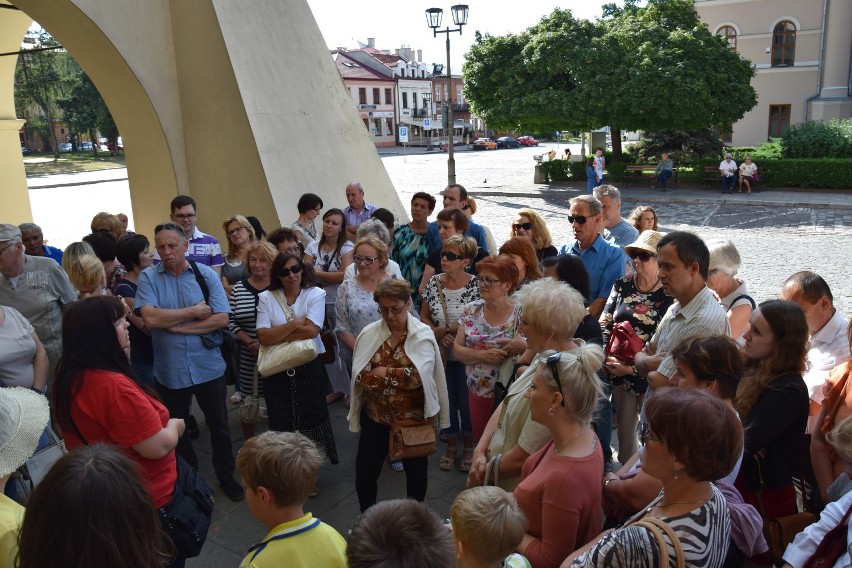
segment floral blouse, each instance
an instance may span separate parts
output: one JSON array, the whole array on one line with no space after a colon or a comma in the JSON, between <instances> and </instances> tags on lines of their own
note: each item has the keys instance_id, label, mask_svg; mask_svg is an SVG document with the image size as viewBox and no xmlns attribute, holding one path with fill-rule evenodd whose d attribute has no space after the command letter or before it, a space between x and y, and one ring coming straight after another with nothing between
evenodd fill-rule
<instances>
[{"instance_id":1,"label":"floral blouse","mask_svg":"<svg viewBox=\"0 0 852 568\"><path fill-rule=\"evenodd\" d=\"M425 397L419 372L403 350L407 334L395 346L391 346L392 337L387 339L379 348L362 371L356 376L356 382L360 383L367 395L366 407L368 416L375 422L390 427L392 413L398 418L411 418L422 421L424 417ZM372 373L370 370L377 367L387 367L386 377L381 377Z\"/></svg>"},{"instance_id":2,"label":"floral blouse","mask_svg":"<svg viewBox=\"0 0 852 568\"><path fill-rule=\"evenodd\" d=\"M470 348L483 350L497 346L497 342L504 342L512 340L517 334L519 330L521 307L517 305L507 321L500 325L492 326L486 321L484 313L484 300L477 300L464 307L459 322L465 333L465 345ZM469 392L483 398L493 398L494 394L493 387L499 376L500 364L477 363L465 366Z\"/></svg>"},{"instance_id":3,"label":"floral blouse","mask_svg":"<svg viewBox=\"0 0 852 568\"><path fill-rule=\"evenodd\" d=\"M318 240L318 231L314 221L309 221L307 226L303 225L296 221L291 225L291 229L302 233L302 239L299 240L303 245L306 248L309 243Z\"/></svg>"},{"instance_id":4,"label":"floral blouse","mask_svg":"<svg viewBox=\"0 0 852 568\"><path fill-rule=\"evenodd\" d=\"M607 344L614 323L625 321L629 322L638 336L646 342L653 336L658 325L668 309L674 302L674 298L667 295L662 287L650 293L640 293L634 281L634 275L630 274L617 279L602 313L600 322L604 337L604 345ZM628 392L638 395L646 392L648 385L646 378L636 375L620 377L613 377L613 384L620 385Z\"/></svg>"}]
</instances>

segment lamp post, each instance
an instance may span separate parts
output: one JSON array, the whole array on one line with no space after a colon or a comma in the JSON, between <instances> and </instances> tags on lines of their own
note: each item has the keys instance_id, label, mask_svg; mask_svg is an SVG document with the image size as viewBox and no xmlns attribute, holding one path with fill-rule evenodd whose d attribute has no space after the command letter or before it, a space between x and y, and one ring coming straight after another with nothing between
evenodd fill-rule
<instances>
[{"instance_id":1,"label":"lamp post","mask_svg":"<svg viewBox=\"0 0 852 568\"><path fill-rule=\"evenodd\" d=\"M459 27L451 29L447 27L443 30L438 29L441 25L443 10L439 8L430 8L426 10L427 24L429 28L433 29L433 37L437 37L438 32L446 35L446 42L447 64L446 68L447 90L447 114L448 136L448 185L456 184L456 179L453 140L454 126L450 58L450 34L455 32L462 33L462 28L467 22L469 7L465 4L451 6L451 11L454 24Z\"/></svg>"}]
</instances>

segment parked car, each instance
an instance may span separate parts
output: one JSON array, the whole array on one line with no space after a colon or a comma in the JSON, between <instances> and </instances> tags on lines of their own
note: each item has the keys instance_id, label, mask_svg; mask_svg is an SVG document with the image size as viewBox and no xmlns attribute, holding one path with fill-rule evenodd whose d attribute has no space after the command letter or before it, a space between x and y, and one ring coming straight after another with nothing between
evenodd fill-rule
<instances>
[{"instance_id":1,"label":"parked car","mask_svg":"<svg viewBox=\"0 0 852 568\"><path fill-rule=\"evenodd\" d=\"M496 142L498 148L519 148L520 146L519 141L512 137L505 136L503 137L499 137Z\"/></svg>"},{"instance_id":2,"label":"parked car","mask_svg":"<svg viewBox=\"0 0 852 568\"><path fill-rule=\"evenodd\" d=\"M525 146L539 146L539 141L533 137L528 135L520 137L517 139L520 145Z\"/></svg>"},{"instance_id":3,"label":"parked car","mask_svg":"<svg viewBox=\"0 0 852 568\"><path fill-rule=\"evenodd\" d=\"M82 142L80 146L80 149L84 151L92 151L93 147L92 143L90 142Z\"/></svg>"},{"instance_id":4,"label":"parked car","mask_svg":"<svg viewBox=\"0 0 852 568\"><path fill-rule=\"evenodd\" d=\"M25 146L23 146L21 147L22 155L27 155L31 154L31 149Z\"/></svg>"},{"instance_id":5,"label":"parked car","mask_svg":"<svg viewBox=\"0 0 852 568\"><path fill-rule=\"evenodd\" d=\"M498 144L489 138L478 138L473 142L472 147L473 150L493 150L497 148Z\"/></svg>"},{"instance_id":6,"label":"parked car","mask_svg":"<svg viewBox=\"0 0 852 568\"><path fill-rule=\"evenodd\" d=\"M65 152L71 152L72 150L72 144L70 143L61 143L57 146L59 146L59 151L64 153Z\"/></svg>"}]
</instances>

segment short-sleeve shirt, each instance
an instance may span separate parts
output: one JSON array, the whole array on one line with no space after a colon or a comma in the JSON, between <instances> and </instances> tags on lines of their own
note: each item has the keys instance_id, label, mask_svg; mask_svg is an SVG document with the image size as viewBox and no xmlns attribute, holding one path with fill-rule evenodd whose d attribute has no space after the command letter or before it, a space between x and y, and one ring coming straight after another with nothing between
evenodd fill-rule
<instances>
[{"instance_id":1,"label":"short-sleeve shirt","mask_svg":"<svg viewBox=\"0 0 852 568\"><path fill-rule=\"evenodd\" d=\"M751 177L757 169L758 167L753 161L751 164L743 163L740 166L740 170L741 174L745 177Z\"/></svg>"},{"instance_id":2,"label":"short-sleeve shirt","mask_svg":"<svg viewBox=\"0 0 852 568\"><path fill-rule=\"evenodd\" d=\"M587 300L590 303L600 298L607 299L616 280L624 274L626 258L622 250L616 245L606 241L599 234L595 241L588 247L581 250L577 241L570 245L563 245L560 254L572 254L580 257L589 274L590 291Z\"/></svg>"},{"instance_id":3,"label":"short-sleeve shirt","mask_svg":"<svg viewBox=\"0 0 852 568\"><path fill-rule=\"evenodd\" d=\"M639 235L639 231L623 218L620 222L605 231L605 239L609 240L621 248L623 248L635 242Z\"/></svg>"},{"instance_id":4,"label":"short-sleeve shirt","mask_svg":"<svg viewBox=\"0 0 852 568\"><path fill-rule=\"evenodd\" d=\"M215 380L224 375L225 365L218 348L209 349L204 346L200 335L188 335L172 333L164 329L153 329L151 335L154 349L155 375L159 383L170 389L181 389ZM139 313L143 307L150 306L162 309L179 309L193 306L205 299L189 263L177 277L166 271L162 264L144 269L139 277L135 309ZM223 313L230 314L231 310L218 274L206 265L196 264L210 291L208 304L214 314Z\"/></svg>"},{"instance_id":5,"label":"short-sleeve shirt","mask_svg":"<svg viewBox=\"0 0 852 568\"><path fill-rule=\"evenodd\" d=\"M260 543L250 548L248 555L241 561L240 568L277 568L283 566L294 568L311 568L315 567L332 568L346 568L346 541L334 528L314 518L310 512L301 518L280 524L273 528Z\"/></svg>"},{"instance_id":6,"label":"short-sleeve shirt","mask_svg":"<svg viewBox=\"0 0 852 568\"><path fill-rule=\"evenodd\" d=\"M341 270L343 256L354 249L354 245L349 241L344 242L338 254L332 257L332 253L321 252L319 245L319 241L315 241L308 244L305 250L305 254L311 256L315 259L314 265L320 269L327 272L337 272ZM337 291L340 284L327 284L324 286L326 293L325 303L329 304L335 304L337 297Z\"/></svg>"},{"instance_id":7,"label":"short-sleeve shirt","mask_svg":"<svg viewBox=\"0 0 852 568\"><path fill-rule=\"evenodd\" d=\"M18 537L23 520L25 509L15 501L0 492L0 565L5 566L15 566L15 561L18 551Z\"/></svg>"},{"instance_id":8,"label":"short-sleeve shirt","mask_svg":"<svg viewBox=\"0 0 852 568\"><path fill-rule=\"evenodd\" d=\"M447 313L447 318L445 322L443 306L441 299L441 292L438 288L438 280L441 276L436 274L428 281L424 296L424 300L428 306L430 315L433 325L440 327L453 324L458 322L464 307L469 303L480 299L479 288L476 278L471 278L465 286L456 290L450 290L442 287ZM448 360L456 360L455 356L450 348L447 353Z\"/></svg>"},{"instance_id":9,"label":"short-sleeve shirt","mask_svg":"<svg viewBox=\"0 0 852 568\"><path fill-rule=\"evenodd\" d=\"M61 266L63 255L63 251L58 248L46 245L42 245L43 256L55 260Z\"/></svg>"},{"instance_id":10,"label":"short-sleeve shirt","mask_svg":"<svg viewBox=\"0 0 852 568\"><path fill-rule=\"evenodd\" d=\"M164 405L146 393L131 379L123 374L96 369L85 370L79 381L80 387L71 401L71 417L77 430L72 427L63 428L66 443L70 451L84 444L93 444L97 442L107 442L117 446L140 467L147 487L154 501L155 507L161 507L171 499L177 474L174 450L162 458L152 459L142 457L131 447L159 433L169 423L169 413ZM78 438L77 429L86 440Z\"/></svg>"},{"instance_id":11,"label":"short-sleeve shirt","mask_svg":"<svg viewBox=\"0 0 852 568\"><path fill-rule=\"evenodd\" d=\"M0 327L0 387L17 387L32 388L34 381L34 370L33 363L36 351L36 345L33 338L34 328L17 310L6 305L2 309L6 319Z\"/></svg>"},{"instance_id":12,"label":"short-sleeve shirt","mask_svg":"<svg viewBox=\"0 0 852 568\"><path fill-rule=\"evenodd\" d=\"M217 239L212 236L202 232L196 227L192 236L189 240L188 249L186 252L186 259L195 261L197 264L201 264L212 267L222 266L224 263L224 258L221 251L221 247ZM161 261L155 250L154 255L154 265L158 265Z\"/></svg>"},{"instance_id":13,"label":"short-sleeve shirt","mask_svg":"<svg viewBox=\"0 0 852 568\"><path fill-rule=\"evenodd\" d=\"M484 313L484 300L478 300L465 306L459 320L459 325L464 331L466 347L474 349L484 349L495 347L498 343L512 340L518 332L520 320L520 306L516 306L512 313L506 321L498 325L491 325L486 321ZM494 385L499 377L500 364L497 365L479 362L472 365L466 365L467 382L469 391L482 398L492 398L494 394Z\"/></svg>"},{"instance_id":14,"label":"short-sleeve shirt","mask_svg":"<svg viewBox=\"0 0 852 568\"><path fill-rule=\"evenodd\" d=\"M321 329L325 318L325 290L315 287L302 289L296 300L290 307L293 311L296 318L305 317ZM289 320L273 293L283 296L283 291L277 291L267 290L260 293L257 310L256 329L266 329L286 324ZM318 355L325 353L325 349L318 333L314 340Z\"/></svg>"},{"instance_id":15,"label":"short-sleeve shirt","mask_svg":"<svg viewBox=\"0 0 852 568\"><path fill-rule=\"evenodd\" d=\"M724 176L733 176L737 171L737 164L733 159L729 162L722 160L720 164L719 169Z\"/></svg>"},{"instance_id":16,"label":"short-sleeve shirt","mask_svg":"<svg viewBox=\"0 0 852 568\"><path fill-rule=\"evenodd\" d=\"M359 227L364 222L370 219L372 214L377 208L375 205L365 202L363 207L359 212L350 206L347 206L343 211L346 221L347 228L350 227Z\"/></svg>"},{"instance_id":17,"label":"short-sleeve shirt","mask_svg":"<svg viewBox=\"0 0 852 568\"><path fill-rule=\"evenodd\" d=\"M76 300L76 293L67 276L60 266L50 258L25 255L25 269L16 279L10 279L0 274L0 305L15 307L32 325L49 356L51 368L55 368L61 356L61 345L62 307Z\"/></svg>"}]
</instances>

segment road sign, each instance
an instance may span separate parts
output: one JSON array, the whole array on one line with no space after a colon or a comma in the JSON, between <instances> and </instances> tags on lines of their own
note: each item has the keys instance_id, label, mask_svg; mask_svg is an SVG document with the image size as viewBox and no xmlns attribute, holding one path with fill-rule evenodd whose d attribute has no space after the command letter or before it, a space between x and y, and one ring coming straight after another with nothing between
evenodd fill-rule
<instances>
[{"instance_id":1,"label":"road sign","mask_svg":"<svg viewBox=\"0 0 852 568\"><path fill-rule=\"evenodd\" d=\"M399 141L405 143L409 142L408 135L408 127L404 126L400 126L399 129Z\"/></svg>"},{"instance_id":2,"label":"road sign","mask_svg":"<svg viewBox=\"0 0 852 568\"><path fill-rule=\"evenodd\" d=\"M431 129L431 120L429 119L424 119L423 122L423 127L426 129Z\"/></svg>"}]
</instances>

